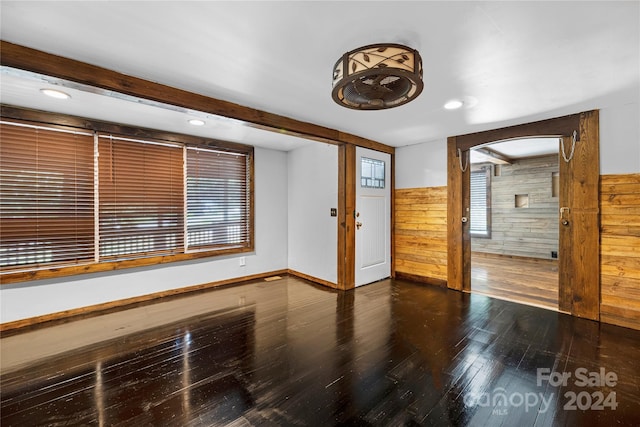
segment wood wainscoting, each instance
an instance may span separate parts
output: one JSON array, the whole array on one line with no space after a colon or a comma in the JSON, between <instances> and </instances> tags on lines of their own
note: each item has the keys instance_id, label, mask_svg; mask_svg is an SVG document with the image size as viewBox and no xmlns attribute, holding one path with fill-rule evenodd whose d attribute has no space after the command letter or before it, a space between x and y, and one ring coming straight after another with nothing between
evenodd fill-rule
<instances>
[{"instance_id":1,"label":"wood wainscoting","mask_svg":"<svg viewBox=\"0 0 640 427\"><path fill-rule=\"evenodd\" d=\"M395 190L394 198L395 202L395 245L394 249L395 259L395 272L397 276L434 284L446 286L447 274L447 186L435 187L400 189Z\"/></svg>"},{"instance_id":2,"label":"wood wainscoting","mask_svg":"<svg viewBox=\"0 0 640 427\"><path fill-rule=\"evenodd\" d=\"M602 322L640 330L640 174L600 175L600 316ZM446 220L447 186L424 188L396 189L395 194L395 241L396 273L398 277L404 277L423 282L444 285L447 279L447 253Z\"/></svg>"},{"instance_id":3,"label":"wood wainscoting","mask_svg":"<svg viewBox=\"0 0 640 427\"><path fill-rule=\"evenodd\" d=\"M601 321L640 330L640 174L625 174L623 175L602 175L600 182L600 210L601 216L600 227L601 249L600 259L601 267Z\"/></svg>"}]
</instances>

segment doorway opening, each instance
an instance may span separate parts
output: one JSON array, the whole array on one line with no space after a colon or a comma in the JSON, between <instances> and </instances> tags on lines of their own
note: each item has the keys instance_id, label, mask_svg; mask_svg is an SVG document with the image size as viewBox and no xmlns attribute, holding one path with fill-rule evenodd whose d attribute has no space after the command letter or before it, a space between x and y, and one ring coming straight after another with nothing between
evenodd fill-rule
<instances>
[{"instance_id":1,"label":"doorway opening","mask_svg":"<svg viewBox=\"0 0 640 427\"><path fill-rule=\"evenodd\" d=\"M558 310L558 270L559 236L558 214L559 204L559 137L545 137L541 138L526 138L492 142L470 149L470 203L469 224L471 248L471 292L553 310Z\"/></svg>"},{"instance_id":2,"label":"doorway opening","mask_svg":"<svg viewBox=\"0 0 640 427\"><path fill-rule=\"evenodd\" d=\"M470 182L469 149L492 142L536 136L552 136L561 138L562 157L559 168L559 235L558 268L559 280L558 311L594 320L600 320L600 294L599 173L599 111L593 110L582 113L470 134L447 138L447 286L451 289L467 292L471 291L471 240L469 228L469 188ZM523 204L530 202L527 195L519 195L518 201Z\"/></svg>"}]
</instances>

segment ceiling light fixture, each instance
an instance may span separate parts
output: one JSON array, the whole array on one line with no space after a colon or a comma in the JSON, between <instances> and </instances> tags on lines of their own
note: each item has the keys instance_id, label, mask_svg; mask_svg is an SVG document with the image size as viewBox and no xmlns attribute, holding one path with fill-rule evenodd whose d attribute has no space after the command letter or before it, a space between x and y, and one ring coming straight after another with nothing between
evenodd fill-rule
<instances>
[{"instance_id":1,"label":"ceiling light fixture","mask_svg":"<svg viewBox=\"0 0 640 427\"><path fill-rule=\"evenodd\" d=\"M205 121L197 119L192 119L188 120L188 123L195 126L203 126L205 123Z\"/></svg>"},{"instance_id":2,"label":"ceiling light fixture","mask_svg":"<svg viewBox=\"0 0 640 427\"><path fill-rule=\"evenodd\" d=\"M422 78L423 72L420 54L414 49L398 44L373 44L356 49L346 53L335 63L333 74L333 84L332 97L336 103L345 107L358 110L378 110L396 107L404 104L416 98L423 91L423 83Z\"/></svg>"},{"instance_id":3,"label":"ceiling light fixture","mask_svg":"<svg viewBox=\"0 0 640 427\"><path fill-rule=\"evenodd\" d=\"M444 108L448 110L453 110L461 108L464 104L463 101L457 100L451 100L444 104Z\"/></svg>"},{"instance_id":4,"label":"ceiling light fixture","mask_svg":"<svg viewBox=\"0 0 640 427\"><path fill-rule=\"evenodd\" d=\"M58 90L52 89L41 89L40 91L44 94L51 97L58 99L69 99L72 97L71 96L64 92Z\"/></svg>"}]
</instances>

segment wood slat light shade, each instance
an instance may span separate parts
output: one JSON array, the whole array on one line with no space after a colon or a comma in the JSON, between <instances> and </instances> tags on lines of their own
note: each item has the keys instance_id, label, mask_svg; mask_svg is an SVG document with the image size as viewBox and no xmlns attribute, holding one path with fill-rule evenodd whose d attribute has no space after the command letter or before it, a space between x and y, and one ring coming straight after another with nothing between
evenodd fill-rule
<instances>
[{"instance_id":1,"label":"wood slat light shade","mask_svg":"<svg viewBox=\"0 0 640 427\"><path fill-rule=\"evenodd\" d=\"M37 268L43 265L64 263L69 264L92 262L94 257L94 198L93 137L91 133L25 125L17 122L1 121L0 126L0 197L2 201L0 215L0 266L16 268L27 265Z\"/></svg>"},{"instance_id":2,"label":"wood slat light shade","mask_svg":"<svg viewBox=\"0 0 640 427\"><path fill-rule=\"evenodd\" d=\"M153 255L179 253L184 251L184 199L183 148L178 145L157 144L145 141L134 141L106 135L100 135L98 146L99 156L99 215L100 259L127 259Z\"/></svg>"}]
</instances>

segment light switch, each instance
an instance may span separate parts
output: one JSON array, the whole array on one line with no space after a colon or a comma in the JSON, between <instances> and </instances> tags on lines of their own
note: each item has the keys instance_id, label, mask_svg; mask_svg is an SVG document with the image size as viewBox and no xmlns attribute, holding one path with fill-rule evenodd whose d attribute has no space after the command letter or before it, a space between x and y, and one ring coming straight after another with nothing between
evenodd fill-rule
<instances>
[{"instance_id":1,"label":"light switch","mask_svg":"<svg viewBox=\"0 0 640 427\"><path fill-rule=\"evenodd\" d=\"M337 209L335 208L331 208L330 213L331 216L333 217L337 217Z\"/></svg>"}]
</instances>

